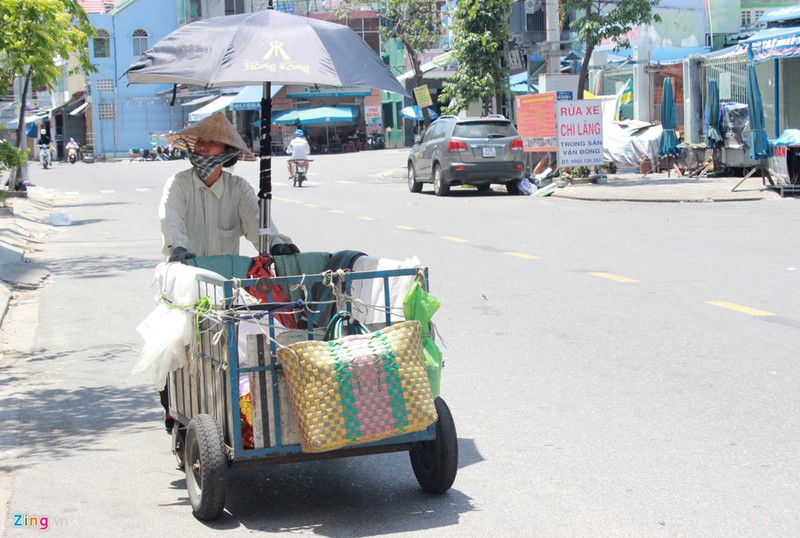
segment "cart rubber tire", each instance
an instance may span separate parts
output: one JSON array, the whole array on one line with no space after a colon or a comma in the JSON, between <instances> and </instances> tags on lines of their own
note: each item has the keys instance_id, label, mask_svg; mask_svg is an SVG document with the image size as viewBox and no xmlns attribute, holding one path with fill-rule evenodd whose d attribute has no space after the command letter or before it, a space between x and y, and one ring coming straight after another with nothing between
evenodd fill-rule
<instances>
[{"instance_id":1,"label":"cart rubber tire","mask_svg":"<svg viewBox=\"0 0 800 538\"><path fill-rule=\"evenodd\" d=\"M227 462L221 429L211 415L201 414L196 416L190 421L186 435L185 454L184 458L187 489L190 501L195 517L201 520L214 520L222 513L225 504L226 486L226 472Z\"/></svg>"},{"instance_id":2,"label":"cart rubber tire","mask_svg":"<svg viewBox=\"0 0 800 538\"><path fill-rule=\"evenodd\" d=\"M442 171L440 165L436 164L433 169L433 180L434 192L436 196L445 196L449 193L450 185L445 182Z\"/></svg>"},{"instance_id":3,"label":"cart rubber tire","mask_svg":"<svg viewBox=\"0 0 800 538\"><path fill-rule=\"evenodd\" d=\"M438 419L436 423L436 439L432 441L426 441L415 443L409 451L413 470L419 484L426 493L441 494L450 489L456 477L458 466L458 441L455 425L450 411L443 399L436 397L435 402Z\"/></svg>"},{"instance_id":4,"label":"cart rubber tire","mask_svg":"<svg viewBox=\"0 0 800 538\"><path fill-rule=\"evenodd\" d=\"M408 187L411 193L418 193L422 191L423 186L422 182L417 181L416 176L416 172L413 164L409 163L408 166Z\"/></svg>"}]
</instances>

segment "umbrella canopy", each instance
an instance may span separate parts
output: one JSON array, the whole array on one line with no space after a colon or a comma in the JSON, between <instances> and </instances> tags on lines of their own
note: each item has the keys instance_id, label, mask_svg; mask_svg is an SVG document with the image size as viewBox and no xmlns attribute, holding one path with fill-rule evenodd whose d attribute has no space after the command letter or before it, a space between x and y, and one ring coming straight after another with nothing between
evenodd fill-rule
<instances>
[{"instance_id":1,"label":"umbrella canopy","mask_svg":"<svg viewBox=\"0 0 800 538\"><path fill-rule=\"evenodd\" d=\"M350 27L269 9L263 11L201 20L181 27L169 34L141 56L125 72L130 83L158 83L189 84L208 87L248 86L262 84L261 118L271 118L271 84L327 85L336 86L363 86L408 95L387 66L367 44ZM260 229L267 230L269 221L269 202L271 198L271 139L269 126L263 121L260 130L260 168L259 195L261 206ZM262 235L260 251L269 251L269 239Z\"/></svg>"},{"instance_id":2,"label":"umbrella canopy","mask_svg":"<svg viewBox=\"0 0 800 538\"><path fill-rule=\"evenodd\" d=\"M423 121L423 113L421 109L418 105L410 105L400 110L399 113L402 117L415 121ZM438 117L438 115L433 109L429 108L428 112L430 119L434 119Z\"/></svg>"},{"instance_id":3,"label":"umbrella canopy","mask_svg":"<svg viewBox=\"0 0 800 538\"><path fill-rule=\"evenodd\" d=\"M345 123L350 123L355 119L356 115L351 107L315 107L317 108L295 109L276 112L272 118L273 123L278 124L293 124L298 121L302 124Z\"/></svg>"},{"instance_id":4,"label":"umbrella canopy","mask_svg":"<svg viewBox=\"0 0 800 538\"><path fill-rule=\"evenodd\" d=\"M765 127L763 104L754 65L751 62L747 67L747 76L746 89L751 131L750 136L750 158L753 160L761 160L772 157L773 153Z\"/></svg>"},{"instance_id":5,"label":"umbrella canopy","mask_svg":"<svg viewBox=\"0 0 800 538\"><path fill-rule=\"evenodd\" d=\"M716 80L709 80L707 90L705 111L708 121L708 127L706 133L706 143L711 148L720 148L723 144L723 139L720 133L720 111L719 92Z\"/></svg>"},{"instance_id":6,"label":"umbrella canopy","mask_svg":"<svg viewBox=\"0 0 800 538\"><path fill-rule=\"evenodd\" d=\"M659 155L665 156L672 155L676 155L680 152L677 147L678 143L677 137L675 131L677 121L673 87L671 78L666 77L663 83L661 110L661 120L663 132L659 141Z\"/></svg>"}]
</instances>

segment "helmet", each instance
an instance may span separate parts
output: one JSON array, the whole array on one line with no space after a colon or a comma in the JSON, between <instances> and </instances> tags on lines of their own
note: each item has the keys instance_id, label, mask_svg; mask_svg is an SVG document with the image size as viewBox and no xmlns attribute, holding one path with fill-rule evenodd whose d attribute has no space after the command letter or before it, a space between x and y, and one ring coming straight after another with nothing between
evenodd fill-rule
<instances>
[{"instance_id":1,"label":"helmet","mask_svg":"<svg viewBox=\"0 0 800 538\"><path fill-rule=\"evenodd\" d=\"M70 137L70 142L74 142L74 138L72 137Z\"/></svg>"},{"instance_id":2,"label":"helmet","mask_svg":"<svg viewBox=\"0 0 800 538\"><path fill-rule=\"evenodd\" d=\"M40 132L42 135L46 134L46 129L42 128L40 131Z\"/></svg>"},{"instance_id":3,"label":"helmet","mask_svg":"<svg viewBox=\"0 0 800 538\"><path fill-rule=\"evenodd\" d=\"M303 137L304 135L304 133L302 129L297 129L295 132L295 136L298 137Z\"/></svg>"}]
</instances>

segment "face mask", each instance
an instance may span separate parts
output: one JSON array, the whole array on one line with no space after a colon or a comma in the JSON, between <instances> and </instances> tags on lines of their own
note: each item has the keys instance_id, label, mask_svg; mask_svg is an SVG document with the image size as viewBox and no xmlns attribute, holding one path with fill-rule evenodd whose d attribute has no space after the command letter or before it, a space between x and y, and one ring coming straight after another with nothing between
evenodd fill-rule
<instances>
[{"instance_id":1,"label":"face mask","mask_svg":"<svg viewBox=\"0 0 800 538\"><path fill-rule=\"evenodd\" d=\"M189 152L189 160L196 170L199 177L204 181L213 173L215 169L229 160L234 157L237 153L224 153L219 155L207 156L197 154L193 152Z\"/></svg>"}]
</instances>

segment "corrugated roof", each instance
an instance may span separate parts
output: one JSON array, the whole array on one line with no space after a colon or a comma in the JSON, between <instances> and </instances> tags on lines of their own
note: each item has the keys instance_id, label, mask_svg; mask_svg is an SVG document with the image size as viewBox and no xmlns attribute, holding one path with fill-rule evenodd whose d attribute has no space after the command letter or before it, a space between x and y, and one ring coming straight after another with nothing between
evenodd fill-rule
<instances>
[{"instance_id":1,"label":"corrugated roof","mask_svg":"<svg viewBox=\"0 0 800 538\"><path fill-rule=\"evenodd\" d=\"M87 14L99 14L110 13L114 7L114 2L107 0L78 0L78 2Z\"/></svg>"}]
</instances>

